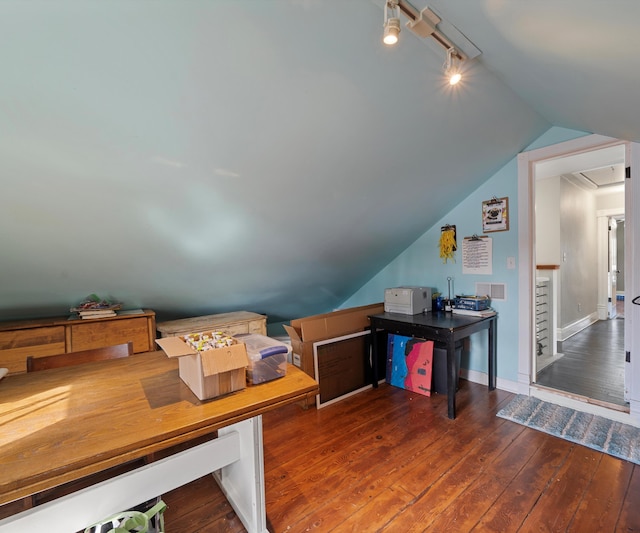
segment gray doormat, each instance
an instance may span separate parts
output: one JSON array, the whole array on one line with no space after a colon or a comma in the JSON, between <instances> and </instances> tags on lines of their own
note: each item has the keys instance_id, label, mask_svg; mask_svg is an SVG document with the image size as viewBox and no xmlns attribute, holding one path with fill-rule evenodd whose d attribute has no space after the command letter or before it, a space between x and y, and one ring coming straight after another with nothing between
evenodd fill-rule
<instances>
[{"instance_id":1,"label":"gray doormat","mask_svg":"<svg viewBox=\"0 0 640 533\"><path fill-rule=\"evenodd\" d=\"M498 412L497 416L523 425L608 454L640 465L640 428L618 422L599 416L546 402L534 397L517 395L509 404Z\"/></svg>"}]
</instances>

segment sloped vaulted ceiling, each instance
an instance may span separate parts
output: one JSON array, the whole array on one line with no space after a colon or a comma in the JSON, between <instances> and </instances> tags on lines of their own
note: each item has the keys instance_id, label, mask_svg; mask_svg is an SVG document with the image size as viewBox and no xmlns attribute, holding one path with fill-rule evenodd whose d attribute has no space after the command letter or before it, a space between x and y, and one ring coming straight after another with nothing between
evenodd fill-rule
<instances>
[{"instance_id":1,"label":"sloped vaulted ceiling","mask_svg":"<svg viewBox=\"0 0 640 533\"><path fill-rule=\"evenodd\" d=\"M482 50L482 63L522 97L524 101L554 125L636 141L640 140L640 109L634 95L640 85L640 54L640 36L636 28L640 20L640 3L630 0L616 0L604 3L597 0L574 0L559 2L548 0L529 2L505 0L485 0L477 1L453 0L437 2L441 14L464 30Z\"/></svg>"},{"instance_id":2,"label":"sloped vaulted ceiling","mask_svg":"<svg viewBox=\"0 0 640 533\"><path fill-rule=\"evenodd\" d=\"M334 308L494 172L552 124L638 139L639 120L608 121L602 109L586 110L571 101L567 82L558 72L562 64L578 64L589 81L598 78L576 50L559 54L553 46L529 49L514 28L514 20L534 14L544 21L537 3L491 2L438 1L432 4L483 52L471 65L468 82L453 92L442 84L442 52L405 31L398 46L389 50L381 44L382 2L367 0L337 2L290 0L178 1L98 0L10 1L0 2L0 96L4 114L0 131L0 276L0 319L61 313L91 292L114 297L129 307L146 306L167 317L244 309L266 313L273 322ZM610 111L618 119L630 94L618 88ZM600 14L575 0L567 4L590 20ZM547 72L558 77L553 89L539 85Z\"/></svg>"}]
</instances>

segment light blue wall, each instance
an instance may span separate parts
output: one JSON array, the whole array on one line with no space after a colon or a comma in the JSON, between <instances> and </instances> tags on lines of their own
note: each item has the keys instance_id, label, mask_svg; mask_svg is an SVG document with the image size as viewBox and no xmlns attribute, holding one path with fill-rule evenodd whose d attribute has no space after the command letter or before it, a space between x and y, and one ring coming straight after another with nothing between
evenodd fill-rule
<instances>
[{"instance_id":1,"label":"light blue wall","mask_svg":"<svg viewBox=\"0 0 640 533\"><path fill-rule=\"evenodd\" d=\"M474 294L476 282L506 283L508 300L491 303L499 314L498 327L498 377L517 382L518 353L518 221L517 201L518 189L517 155L478 188L461 201L458 205L341 305L345 308L383 301L385 288L410 285L431 287L447 296L447 277L453 277L453 293L458 294ZM462 275L461 243L464 236L482 235L481 210L482 201L495 197L509 197L509 230L486 234L492 238L493 258L493 273L489 275ZM472 336L463 356L462 367L470 370L487 373L486 350L486 332L480 332ZM443 263L439 256L440 227L446 224L456 225L458 249L455 255L455 263ZM526 150L541 148L586 135L582 132L553 127L533 142ZM507 269L507 257L516 257L516 269ZM402 205L387 206L387 216L393 216L393 209L402 210Z\"/></svg>"},{"instance_id":2,"label":"light blue wall","mask_svg":"<svg viewBox=\"0 0 640 533\"><path fill-rule=\"evenodd\" d=\"M391 49L380 40L383 1L330 2L278 0L156 1L44 1L0 1L0 101L7 103L0 134L0 321L63 315L90 293L112 299L130 309L142 307L154 310L158 321L243 310L266 314L270 324L333 310L460 201L459 190L472 191L514 154L552 125L480 61L470 63L468 83L450 89L442 77L442 54L409 34ZM388 202L403 203L402 213L382 221L379 207ZM394 106L391 96L397 94L403 104Z\"/></svg>"}]
</instances>

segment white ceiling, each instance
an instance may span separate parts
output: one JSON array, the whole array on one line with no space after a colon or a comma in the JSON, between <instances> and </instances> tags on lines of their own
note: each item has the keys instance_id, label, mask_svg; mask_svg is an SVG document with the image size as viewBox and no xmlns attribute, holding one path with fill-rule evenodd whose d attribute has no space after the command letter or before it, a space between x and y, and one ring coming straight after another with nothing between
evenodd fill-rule
<instances>
[{"instance_id":1,"label":"white ceiling","mask_svg":"<svg viewBox=\"0 0 640 533\"><path fill-rule=\"evenodd\" d=\"M580 153L569 156L561 157L540 162L536 164L536 179L542 179L580 172L589 172L595 169L610 168L612 167L621 169L625 162L625 148L624 144L618 144L616 145Z\"/></svg>"},{"instance_id":2,"label":"white ceiling","mask_svg":"<svg viewBox=\"0 0 640 533\"><path fill-rule=\"evenodd\" d=\"M584 178L595 187L600 188L606 188L610 186L624 182L625 176L625 167L624 163L619 163L619 164L585 170L580 172L576 173Z\"/></svg>"},{"instance_id":3,"label":"white ceiling","mask_svg":"<svg viewBox=\"0 0 640 533\"><path fill-rule=\"evenodd\" d=\"M0 317L58 313L92 292L115 297L127 305L151 307L161 314L179 316L244 309L265 313L274 321L325 311L341 303L465 197L552 125L640 141L640 107L635 105L640 67L640 38L631 26L640 20L640 3L632 0L595 1L437 0L430 6L469 38L482 54L467 64L467 80L452 92L442 78L443 50L404 31L393 50L382 46L382 1L348 0L339 3L316 0L85 0L0 1L0 100L4 105L0 133L0 247Z\"/></svg>"},{"instance_id":4,"label":"white ceiling","mask_svg":"<svg viewBox=\"0 0 640 533\"><path fill-rule=\"evenodd\" d=\"M636 141L640 140L640 110L635 101L635 91L640 85L640 36L636 28L640 18L640 3L633 0L617 0L605 2L598 0L571 0L559 2L551 0L524 1L520 0L442 0L433 3L444 16L449 19L483 51L479 60L509 86L529 105L554 125Z\"/></svg>"}]
</instances>

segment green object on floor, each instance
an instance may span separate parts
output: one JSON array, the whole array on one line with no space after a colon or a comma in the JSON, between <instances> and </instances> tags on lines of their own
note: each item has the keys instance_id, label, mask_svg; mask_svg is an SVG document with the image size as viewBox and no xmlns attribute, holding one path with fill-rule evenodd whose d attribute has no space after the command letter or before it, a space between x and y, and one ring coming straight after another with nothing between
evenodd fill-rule
<instances>
[{"instance_id":1,"label":"green object on floor","mask_svg":"<svg viewBox=\"0 0 640 533\"><path fill-rule=\"evenodd\" d=\"M85 529L85 533L164 533L164 512L167 505L159 498L144 503L134 509L118 513ZM140 510L148 507L146 510Z\"/></svg>"}]
</instances>

